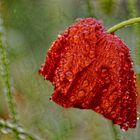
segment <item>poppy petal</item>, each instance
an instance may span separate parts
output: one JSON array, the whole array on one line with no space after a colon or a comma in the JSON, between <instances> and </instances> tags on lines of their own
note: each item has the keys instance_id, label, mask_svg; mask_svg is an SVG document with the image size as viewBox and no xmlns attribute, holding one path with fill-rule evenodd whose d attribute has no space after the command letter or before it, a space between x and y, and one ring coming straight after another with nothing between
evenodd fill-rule
<instances>
[{"instance_id":1,"label":"poppy petal","mask_svg":"<svg viewBox=\"0 0 140 140\"><path fill-rule=\"evenodd\" d=\"M136 127L136 90L135 81L136 81L131 59L130 57L129 50L125 43L119 39L116 35L106 33L104 28L100 22L96 20L91 18L86 18L88 19L83 19L77 22L68 28L53 44L47 55L45 64L41 68L39 72L46 79L51 81L55 87L55 90L52 96L52 100L58 104L66 108L73 107L84 109L91 109L101 114L105 117L113 121L113 123L118 125L125 130Z\"/></svg>"}]
</instances>

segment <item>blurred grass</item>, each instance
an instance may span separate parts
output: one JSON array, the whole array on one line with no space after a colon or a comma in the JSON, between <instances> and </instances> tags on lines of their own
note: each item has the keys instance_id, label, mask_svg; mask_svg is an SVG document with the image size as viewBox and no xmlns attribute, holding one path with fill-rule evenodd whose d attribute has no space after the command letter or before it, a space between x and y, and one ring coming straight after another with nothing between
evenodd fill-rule
<instances>
[{"instance_id":1,"label":"blurred grass","mask_svg":"<svg viewBox=\"0 0 140 140\"><path fill-rule=\"evenodd\" d=\"M52 42L57 36L61 32L68 26L77 18L82 18L88 15L86 11L86 5L84 0L42 0L38 1L34 0L15 0L11 1L7 0L1 0L1 6L4 23L5 28L8 47L8 51L10 63L12 82L13 87L16 98L17 105L21 123L29 130L34 133L48 140L114 140L114 134L111 127L110 122L94 112L89 110L69 109L65 109L50 101L49 98L53 91L52 85L48 82L43 80L38 74L38 70L43 61L44 61L47 50ZM93 1L94 6L93 7L95 12L94 14L96 18L103 20L106 27L110 27L116 23L120 22L122 20L126 19L126 14L125 10L121 12L120 10L117 11L119 5L117 5L113 15L107 15L99 10L96 1ZM131 53L134 59L136 56L136 52L135 48L136 44L136 38L132 31L132 27L129 27L118 32L117 34L128 44L131 49ZM124 133L120 129L120 134L117 138L124 140L124 139L131 140L139 140L140 135L139 133L140 129L139 122L137 128ZM3 96L2 85L0 85L0 117L6 119L8 118L7 106ZM0 132L0 140L15 140L14 135L5 135ZM137 79L138 90L140 88L140 84ZM134 60L135 67L137 63L135 59Z\"/></svg>"}]
</instances>

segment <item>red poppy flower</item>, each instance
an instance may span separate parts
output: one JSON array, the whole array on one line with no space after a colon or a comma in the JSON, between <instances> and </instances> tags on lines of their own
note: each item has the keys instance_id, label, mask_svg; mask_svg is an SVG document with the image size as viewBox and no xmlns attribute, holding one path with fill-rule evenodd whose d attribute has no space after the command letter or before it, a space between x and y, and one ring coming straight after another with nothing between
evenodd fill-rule
<instances>
[{"instance_id":1,"label":"red poppy flower","mask_svg":"<svg viewBox=\"0 0 140 140\"><path fill-rule=\"evenodd\" d=\"M58 104L66 108L73 107L83 109L91 109L101 114L105 117L111 120L114 124L118 124L122 128L125 130L136 127L136 89L135 82L136 80L129 52L128 48L123 41L119 39L116 35L107 33L105 29L100 22L92 18L88 18L79 20L67 29L60 35L58 37L49 50L45 63L38 72L47 80L51 81L55 88L55 90L52 96L52 100Z\"/></svg>"}]
</instances>

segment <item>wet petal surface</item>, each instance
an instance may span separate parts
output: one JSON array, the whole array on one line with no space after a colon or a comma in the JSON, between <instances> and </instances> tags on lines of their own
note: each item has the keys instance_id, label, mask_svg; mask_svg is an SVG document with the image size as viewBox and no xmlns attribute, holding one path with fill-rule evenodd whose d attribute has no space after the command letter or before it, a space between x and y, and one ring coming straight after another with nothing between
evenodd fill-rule
<instances>
[{"instance_id":1,"label":"wet petal surface","mask_svg":"<svg viewBox=\"0 0 140 140\"><path fill-rule=\"evenodd\" d=\"M116 35L106 33L104 28L99 21L91 18L82 19L71 26L62 33L52 45L48 52L46 59L45 64L43 64L39 71L40 74L43 75L46 80L50 80L53 84L55 88L55 90L52 96L52 100L58 104L66 108L73 107L83 109L91 109L101 114L105 117L111 120L114 124L118 124L122 129L126 130L129 128L135 128L137 115L136 114L136 89L135 82L136 80L132 64L132 61L130 57L129 50L125 43L119 39Z\"/></svg>"}]
</instances>

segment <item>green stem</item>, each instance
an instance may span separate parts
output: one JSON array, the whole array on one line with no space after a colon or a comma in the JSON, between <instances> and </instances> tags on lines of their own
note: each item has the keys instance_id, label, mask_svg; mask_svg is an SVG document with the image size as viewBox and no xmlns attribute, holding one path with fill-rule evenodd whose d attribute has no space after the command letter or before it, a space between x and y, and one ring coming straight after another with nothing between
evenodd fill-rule
<instances>
[{"instance_id":1,"label":"green stem","mask_svg":"<svg viewBox=\"0 0 140 140\"><path fill-rule=\"evenodd\" d=\"M112 33L120 29L133 24L140 23L140 17L136 17L138 18L134 18L127 20L115 25L115 26L112 27L107 30L108 33Z\"/></svg>"},{"instance_id":2,"label":"green stem","mask_svg":"<svg viewBox=\"0 0 140 140\"><path fill-rule=\"evenodd\" d=\"M16 123L17 121L17 115L15 102L14 100L12 91L11 86L10 80L9 67L8 61L6 53L6 50L3 44L2 43L2 33L0 33L0 51L1 55L0 53L1 63L3 64L1 64L3 76L5 83L5 90L8 104L9 108L9 111L11 115L12 120Z\"/></svg>"},{"instance_id":3,"label":"green stem","mask_svg":"<svg viewBox=\"0 0 140 140\"><path fill-rule=\"evenodd\" d=\"M22 128L17 126L18 125L12 124L12 123L1 120L0 121L0 130L3 131L4 129L5 133L12 133L10 132L17 134L15 135L20 137L20 136L25 137L25 140L27 138L31 140L41 140L43 139L39 138L38 137L31 134Z\"/></svg>"},{"instance_id":4,"label":"green stem","mask_svg":"<svg viewBox=\"0 0 140 140\"><path fill-rule=\"evenodd\" d=\"M115 140L122 140L122 135L121 134L117 129L115 125L111 122L111 127L114 134L114 136Z\"/></svg>"}]
</instances>

